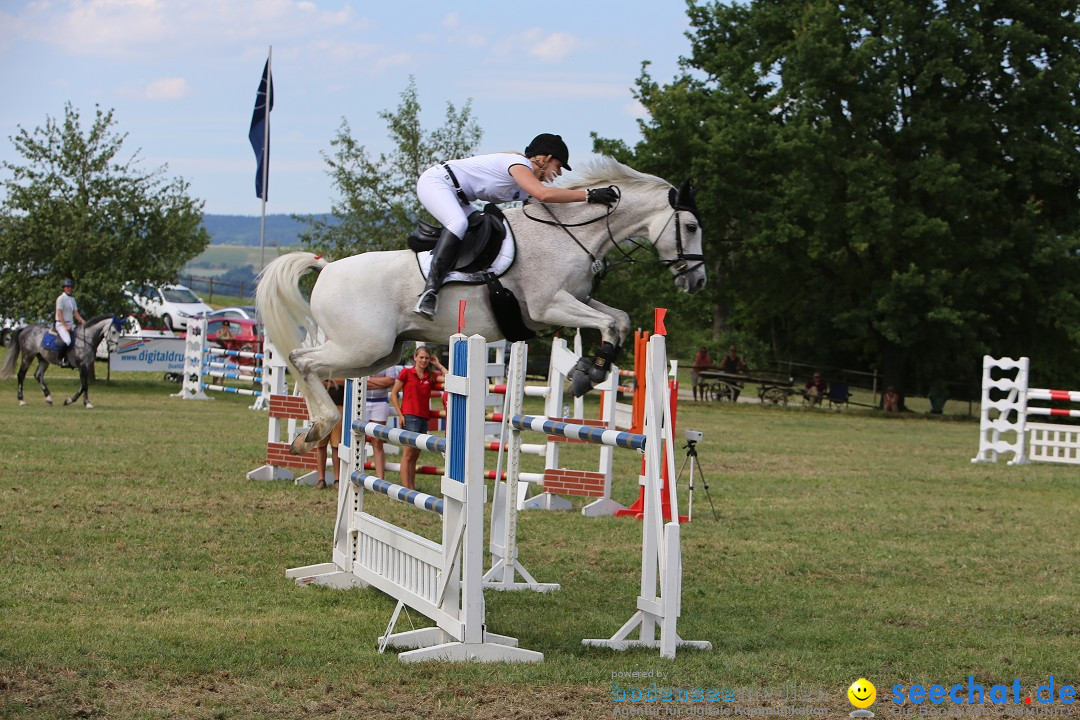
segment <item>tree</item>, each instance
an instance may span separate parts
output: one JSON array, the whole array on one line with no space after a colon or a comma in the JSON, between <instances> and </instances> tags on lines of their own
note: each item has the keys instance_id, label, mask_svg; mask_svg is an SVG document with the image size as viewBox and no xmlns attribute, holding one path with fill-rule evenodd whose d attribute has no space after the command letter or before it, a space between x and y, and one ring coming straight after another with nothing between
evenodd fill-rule
<instances>
[{"instance_id":1,"label":"tree","mask_svg":"<svg viewBox=\"0 0 1080 720\"><path fill-rule=\"evenodd\" d=\"M121 290L127 281L159 283L174 281L186 261L203 251L210 239L201 227L203 203L188 196L188 185L182 178L166 179L167 166L142 172L137 153L126 160L119 157L126 134L115 133L113 113L97 107L93 125L84 133L78 112L68 103L62 123L48 116L45 126L29 131L21 127L12 140L24 163L3 162L6 177L0 183L6 194L0 206L0 312L8 316L50 320L63 277L75 279L81 314L88 318L98 312L120 311L127 306Z\"/></svg>"},{"instance_id":2,"label":"tree","mask_svg":"<svg viewBox=\"0 0 1080 720\"><path fill-rule=\"evenodd\" d=\"M420 123L420 106L414 77L410 77L409 83L401 95L401 102L395 111L383 111L378 114L386 123L395 150L374 157L354 139L348 122L343 118L336 136L331 142L333 154L323 153L331 179L340 196L332 206L332 213L337 222L313 217L303 218L310 224L300 239L311 249L339 258L365 251L402 248L406 237L413 231L421 209L415 190L418 176L437 162L475 154L482 133L472 114L470 100L459 110L451 103L447 103L445 125L426 133Z\"/></svg>"},{"instance_id":3,"label":"tree","mask_svg":"<svg viewBox=\"0 0 1080 720\"><path fill-rule=\"evenodd\" d=\"M672 84L660 86L643 70L636 93L651 115L633 155L640 168L662 175L688 167L706 189L699 198L711 247L727 270L718 303L728 302L729 320L770 343L777 355L837 364L868 363L882 369L886 384L905 387L939 378L977 376L980 354L1036 356L1046 375L1078 380L1076 356L1080 334L1080 153L1078 4L1073 0L1021 0L1009 3L927 2L923 0L771 0L748 3L688 4L693 52Z\"/></svg>"}]
</instances>

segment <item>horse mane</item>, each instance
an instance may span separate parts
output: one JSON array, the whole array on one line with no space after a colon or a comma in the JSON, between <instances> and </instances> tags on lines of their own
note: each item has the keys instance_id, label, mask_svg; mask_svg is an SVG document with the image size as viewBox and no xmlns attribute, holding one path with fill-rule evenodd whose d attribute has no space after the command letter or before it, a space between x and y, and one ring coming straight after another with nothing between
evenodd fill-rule
<instances>
[{"instance_id":1,"label":"horse mane","mask_svg":"<svg viewBox=\"0 0 1080 720\"><path fill-rule=\"evenodd\" d=\"M103 320L107 319L111 319L116 316L112 313L105 313L93 317L86 321L85 325L89 326L93 325Z\"/></svg>"},{"instance_id":2,"label":"horse mane","mask_svg":"<svg viewBox=\"0 0 1080 720\"><path fill-rule=\"evenodd\" d=\"M600 156L587 162L574 172L574 176L563 187L571 189L580 189L608 185L617 185L625 189L639 188L645 191L665 190L672 187L670 183L658 177L637 171L608 156Z\"/></svg>"}]
</instances>

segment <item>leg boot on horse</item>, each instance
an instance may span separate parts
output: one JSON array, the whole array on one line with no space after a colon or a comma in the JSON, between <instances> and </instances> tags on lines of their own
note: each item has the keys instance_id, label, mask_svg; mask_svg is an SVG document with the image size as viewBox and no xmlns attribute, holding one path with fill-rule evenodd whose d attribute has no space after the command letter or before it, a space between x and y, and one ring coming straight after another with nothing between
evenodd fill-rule
<instances>
[{"instance_id":1,"label":"leg boot on horse","mask_svg":"<svg viewBox=\"0 0 1080 720\"><path fill-rule=\"evenodd\" d=\"M425 288L420 297L414 312L427 318L433 320L437 311L438 300L437 295L445 277L452 268L461 246L462 239L444 227L442 233L435 247L432 251L431 263Z\"/></svg>"}]
</instances>

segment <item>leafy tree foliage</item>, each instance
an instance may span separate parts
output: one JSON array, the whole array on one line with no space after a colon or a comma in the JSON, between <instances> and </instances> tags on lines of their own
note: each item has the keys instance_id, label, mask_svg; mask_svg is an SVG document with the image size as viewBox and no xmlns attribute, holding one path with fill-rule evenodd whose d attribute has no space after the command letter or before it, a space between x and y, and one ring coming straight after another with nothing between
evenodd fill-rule
<instances>
[{"instance_id":1,"label":"leafy tree foliage","mask_svg":"<svg viewBox=\"0 0 1080 720\"><path fill-rule=\"evenodd\" d=\"M137 154L127 159L119 158L126 135L114 132L113 112L97 109L92 125L84 132L78 112L68 103L62 122L48 116L45 126L29 131L22 128L12 140L24 163L3 162L6 177L0 183L5 195L0 206L0 315L50 320L63 277L74 278L81 313L86 319L99 312L119 311L127 307L121 289L127 281L162 282L174 280L186 261L201 252L210 240L201 225L203 203L188 196L188 184L180 178L166 179L166 165L148 172L140 170Z\"/></svg>"},{"instance_id":2,"label":"leafy tree foliage","mask_svg":"<svg viewBox=\"0 0 1080 720\"><path fill-rule=\"evenodd\" d=\"M749 3L688 3L692 52L675 81L661 86L643 69L636 93L651 115L642 125L644 139L633 150L599 139L597 149L621 152L640 169L668 177L689 170L704 189L698 200L717 271L709 279L719 319L759 336L777 356L834 364L867 363L883 369L886 383L900 387L978 375L981 354L1032 356L1039 371L1062 381L1075 380L1080 332L1080 153L1080 41L1076 0L1025 0L971 3L912 0L761 0Z\"/></svg>"},{"instance_id":3,"label":"leafy tree foliage","mask_svg":"<svg viewBox=\"0 0 1080 720\"><path fill-rule=\"evenodd\" d=\"M306 246L335 258L341 258L365 251L402 248L406 237L411 233L422 210L415 191L418 176L437 162L474 155L482 133L472 114L470 101L459 110L448 102L444 126L425 132L420 123L421 108L414 78L410 78L396 110L379 112L379 117L385 121L394 149L375 158L353 136L348 121L343 118L336 137L331 141L332 154L324 153L329 175L340 197L332 205L333 219L308 217L309 229L300 237Z\"/></svg>"}]
</instances>

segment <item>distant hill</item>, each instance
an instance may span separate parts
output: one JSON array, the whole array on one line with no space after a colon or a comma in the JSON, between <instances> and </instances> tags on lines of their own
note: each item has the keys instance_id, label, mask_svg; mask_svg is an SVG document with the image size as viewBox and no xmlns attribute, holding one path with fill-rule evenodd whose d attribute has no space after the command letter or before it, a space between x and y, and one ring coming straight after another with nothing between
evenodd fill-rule
<instances>
[{"instance_id":1,"label":"distant hill","mask_svg":"<svg viewBox=\"0 0 1080 720\"><path fill-rule=\"evenodd\" d=\"M203 224L211 238L211 245L219 245L258 246L260 241L260 216L224 215L205 214ZM307 223L296 219L286 214L268 214L266 217L265 246L291 247L297 245L300 233L307 228ZM334 217L328 213L314 216L325 221L332 221Z\"/></svg>"}]
</instances>

